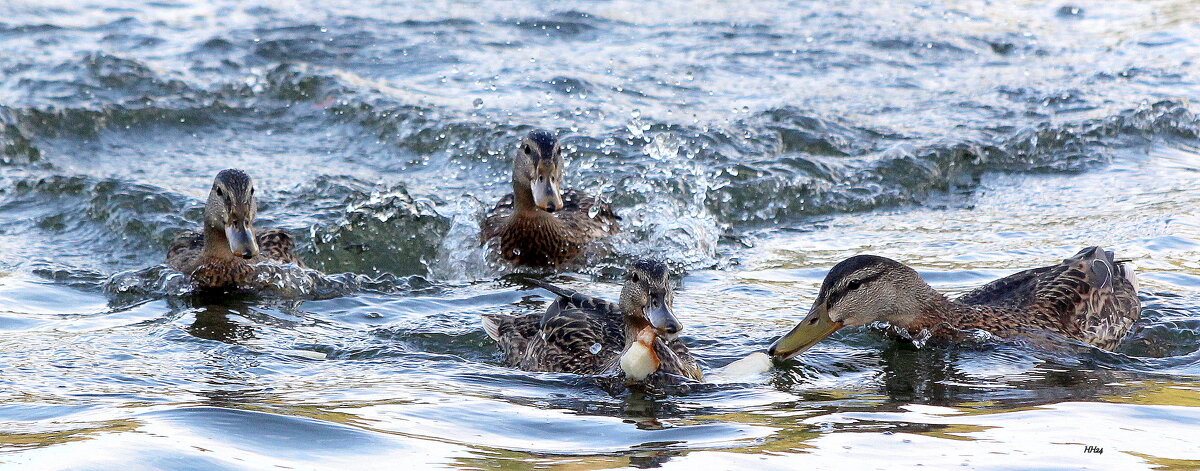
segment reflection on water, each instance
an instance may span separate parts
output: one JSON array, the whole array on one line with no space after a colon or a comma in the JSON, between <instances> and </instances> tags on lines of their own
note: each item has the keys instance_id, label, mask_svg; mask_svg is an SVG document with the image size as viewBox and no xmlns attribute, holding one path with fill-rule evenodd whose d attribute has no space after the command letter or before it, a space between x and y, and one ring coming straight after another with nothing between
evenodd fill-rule
<instances>
[{"instance_id":1,"label":"reflection on water","mask_svg":"<svg viewBox=\"0 0 1200 471\"><path fill-rule=\"evenodd\" d=\"M532 1L455 4L341 0L293 4L221 1L0 5L0 310L0 467L19 469L392 469L399 466L487 469L694 468L698 469L893 468L898 467L1178 469L1200 467L1200 281L1200 124L1195 117L1197 36L1193 2L968 3L789 2L606 2L569 7ZM668 258L681 281L675 303L685 341L709 373L764 348L803 316L828 268L852 254L870 252L908 262L937 289L956 294L1006 274L1060 260L1086 245L1105 245L1138 265L1144 315L1113 353L1053 339L979 340L918 347L882 329L846 329L760 378L691 386L661 393L606 392L595 379L508 369L478 322L481 314L539 312L549 300L488 264L476 240L481 212L509 189L512 143L532 126L554 129L565 145L567 186L589 189L612 201L628 230L576 273L546 274L556 283L616 300L621 267L635 255ZM228 166L246 168L258 182L261 226L291 229L307 264L329 274L280 270L295 292L211 296L190 291L179 275L161 266L164 248L179 229L196 227L213 173Z\"/></svg>"}]
</instances>

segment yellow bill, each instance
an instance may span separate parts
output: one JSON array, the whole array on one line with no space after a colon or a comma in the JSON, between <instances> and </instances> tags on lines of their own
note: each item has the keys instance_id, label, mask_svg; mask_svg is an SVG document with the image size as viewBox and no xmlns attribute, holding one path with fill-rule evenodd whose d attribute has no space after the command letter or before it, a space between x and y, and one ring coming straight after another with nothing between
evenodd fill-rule
<instances>
[{"instance_id":1,"label":"yellow bill","mask_svg":"<svg viewBox=\"0 0 1200 471\"><path fill-rule=\"evenodd\" d=\"M806 350L844 326L842 322L836 322L832 321L824 304L812 308L807 316L795 327L771 346L768 352L774 358L784 360L792 358Z\"/></svg>"}]
</instances>

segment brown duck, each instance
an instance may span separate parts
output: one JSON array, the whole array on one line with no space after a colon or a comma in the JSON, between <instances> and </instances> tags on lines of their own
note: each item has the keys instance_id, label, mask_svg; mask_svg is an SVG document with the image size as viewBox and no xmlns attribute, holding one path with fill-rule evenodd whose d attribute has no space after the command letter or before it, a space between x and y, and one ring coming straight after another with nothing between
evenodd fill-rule
<instances>
[{"instance_id":1,"label":"brown duck","mask_svg":"<svg viewBox=\"0 0 1200 471\"><path fill-rule=\"evenodd\" d=\"M619 232L618 217L607 203L581 192L561 189L564 164L558 139L546 131L534 130L525 137L514 157L512 180L512 193L507 195L490 211L481 225L481 243L486 245L490 241L500 257L515 264L538 267L553 267L571 261L592 241Z\"/></svg>"},{"instance_id":2,"label":"brown duck","mask_svg":"<svg viewBox=\"0 0 1200 471\"><path fill-rule=\"evenodd\" d=\"M179 234L168 249L166 264L189 276L196 287L203 289L243 289L256 275L254 264L262 262L303 265L293 252L295 245L290 235L279 229L256 230L253 226L257 208L253 184L250 177L241 170L229 169L217 173L205 207L202 231L186 231Z\"/></svg>"},{"instance_id":3,"label":"brown duck","mask_svg":"<svg viewBox=\"0 0 1200 471\"><path fill-rule=\"evenodd\" d=\"M954 338L963 330L978 329L1005 338L1027 334L1052 333L1105 349L1114 348L1141 314L1133 270L1099 247L1090 247L1055 265L1027 270L994 281L952 300L933 289L912 269L891 259L869 255L852 257L834 266L828 274L808 315L793 329L770 347L769 353L776 358L792 358L839 329L884 321L915 334L926 331L935 337Z\"/></svg>"},{"instance_id":4,"label":"brown duck","mask_svg":"<svg viewBox=\"0 0 1200 471\"><path fill-rule=\"evenodd\" d=\"M677 335L682 327L673 314L672 307L673 297L667 268L662 262L643 259L633 264L628 271L618 304L534 280L530 282L557 295L556 299L543 314L530 314L518 317L495 314L484 315L483 322L487 334L496 341L509 364L530 371L571 373L585 375L615 373L624 369L626 379L632 382L646 380L645 376L622 367L639 362L622 361L622 355L638 342L647 348L646 355L652 364L651 371L661 380L662 376L700 380L703 373Z\"/></svg>"}]
</instances>

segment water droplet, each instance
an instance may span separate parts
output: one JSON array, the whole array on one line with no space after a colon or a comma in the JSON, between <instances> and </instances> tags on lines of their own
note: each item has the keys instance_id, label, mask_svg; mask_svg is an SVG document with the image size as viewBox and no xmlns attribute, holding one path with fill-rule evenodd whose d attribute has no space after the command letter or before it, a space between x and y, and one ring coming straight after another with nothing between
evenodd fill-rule
<instances>
[{"instance_id":1,"label":"water droplet","mask_svg":"<svg viewBox=\"0 0 1200 471\"><path fill-rule=\"evenodd\" d=\"M589 349L590 353L594 354L598 354L602 349L602 346L598 343L594 343Z\"/></svg>"},{"instance_id":2,"label":"water droplet","mask_svg":"<svg viewBox=\"0 0 1200 471\"><path fill-rule=\"evenodd\" d=\"M482 108L483 104L483 102L482 98L475 98L472 103L474 108L478 109Z\"/></svg>"}]
</instances>

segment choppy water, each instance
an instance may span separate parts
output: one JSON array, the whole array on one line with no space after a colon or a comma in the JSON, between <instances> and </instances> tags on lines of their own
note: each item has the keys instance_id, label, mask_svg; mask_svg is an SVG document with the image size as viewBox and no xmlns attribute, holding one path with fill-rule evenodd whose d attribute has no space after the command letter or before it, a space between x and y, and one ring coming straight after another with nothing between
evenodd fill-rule
<instances>
[{"instance_id":1,"label":"choppy water","mask_svg":"<svg viewBox=\"0 0 1200 471\"><path fill-rule=\"evenodd\" d=\"M0 376L0 465L23 469L199 469L448 467L587 469L637 467L793 469L812 467L1182 468L1200 464L1200 166L1197 3L1191 1L1035 2L631 2L171 1L145 2L0 1ZM668 258L682 275L676 308L695 354L710 371L766 346L803 315L828 267L853 253L872 252L909 262L938 288L957 293L1013 271L1062 259L1084 245L1109 245L1139 265L1144 317L1115 353L1085 348L1037 349L1015 341L915 349L870 329L841 332L792 363L745 384L708 385L666 396L611 396L580 378L507 369L479 324L480 313L538 311L546 298L503 281L473 248L480 212L507 190L510 147L531 125L554 129L567 143L568 184L605 194L624 217L628 231L614 242L617 255L557 281L613 297L620 265L635 254ZM175 231L196 225L212 175L226 167L246 168L258 181L261 225L287 227L301 238L304 261L331 276L296 279L303 295L214 301L191 297L159 262Z\"/></svg>"}]
</instances>

